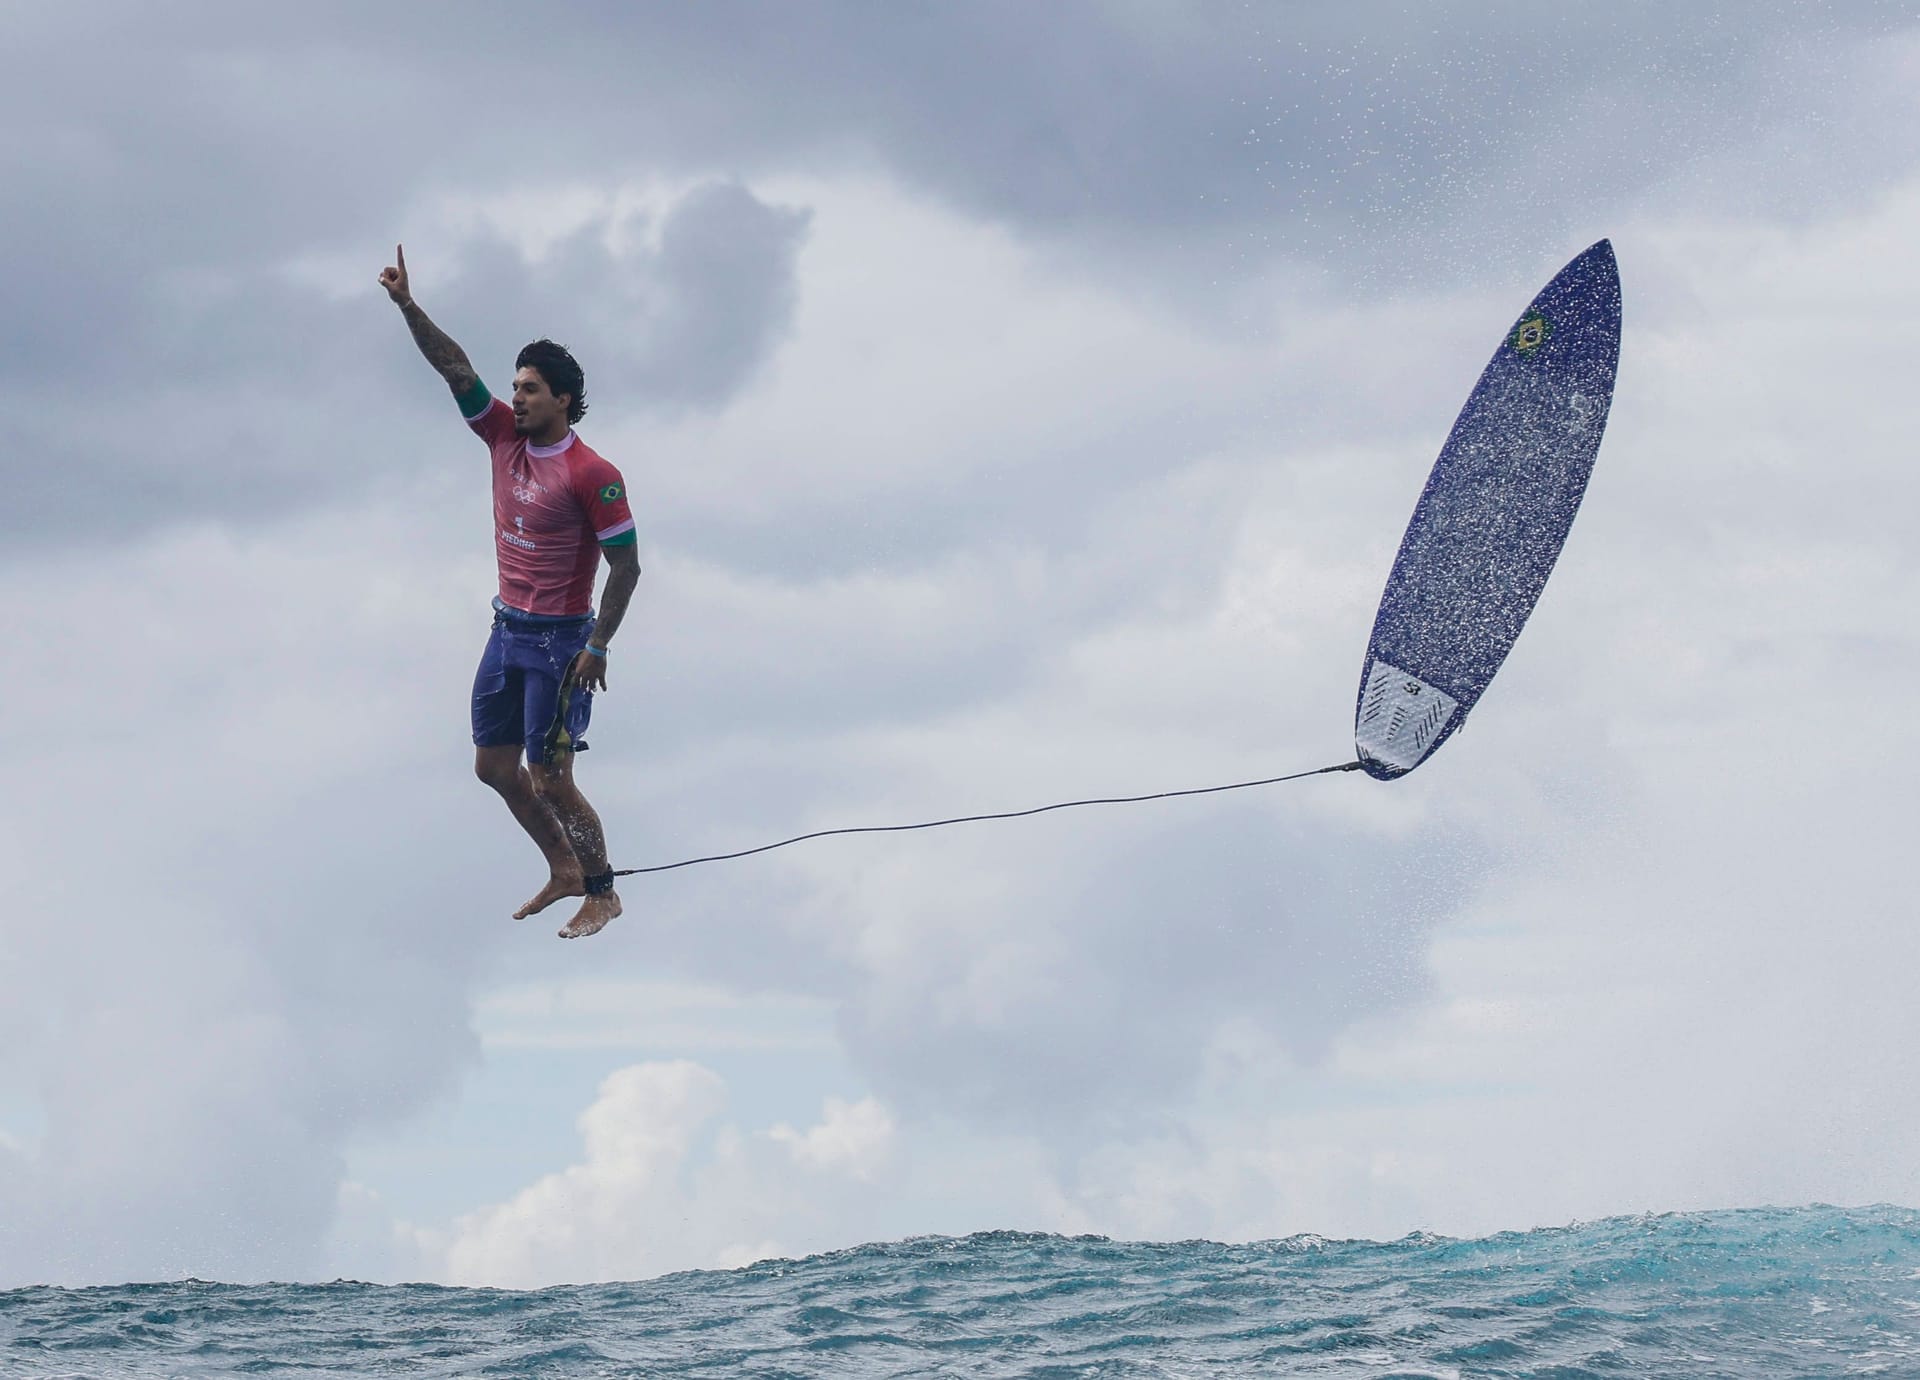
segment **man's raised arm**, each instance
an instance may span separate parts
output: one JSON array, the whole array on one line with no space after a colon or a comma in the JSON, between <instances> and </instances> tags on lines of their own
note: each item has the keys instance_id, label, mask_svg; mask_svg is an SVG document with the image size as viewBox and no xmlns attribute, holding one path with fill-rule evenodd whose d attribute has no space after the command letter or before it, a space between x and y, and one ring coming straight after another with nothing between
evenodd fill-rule
<instances>
[{"instance_id":1,"label":"man's raised arm","mask_svg":"<svg viewBox=\"0 0 1920 1380\"><path fill-rule=\"evenodd\" d=\"M402 247L396 245L396 265L384 269L379 276L379 282L400 309L422 354L447 383L456 399L461 399L473 389L479 380L464 350L433 323L412 299Z\"/></svg>"}]
</instances>

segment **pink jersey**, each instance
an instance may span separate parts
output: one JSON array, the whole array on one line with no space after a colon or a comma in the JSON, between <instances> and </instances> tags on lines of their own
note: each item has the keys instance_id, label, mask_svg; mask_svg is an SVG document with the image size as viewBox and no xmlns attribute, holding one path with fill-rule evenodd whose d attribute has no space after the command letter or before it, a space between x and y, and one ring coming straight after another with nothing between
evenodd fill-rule
<instances>
[{"instance_id":1,"label":"pink jersey","mask_svg":"<svg viewBox=\"0 0 1920 1380\"><path fill-rule=\"evenodd\" d=\"M533 615L584 616L591 608L601 543L633 542L634 525L620 472L570 431L556 446L533 446L515 432L512 408L497 398L467 424L490 445L500 601Z\"/></svg>"}]
</instances>

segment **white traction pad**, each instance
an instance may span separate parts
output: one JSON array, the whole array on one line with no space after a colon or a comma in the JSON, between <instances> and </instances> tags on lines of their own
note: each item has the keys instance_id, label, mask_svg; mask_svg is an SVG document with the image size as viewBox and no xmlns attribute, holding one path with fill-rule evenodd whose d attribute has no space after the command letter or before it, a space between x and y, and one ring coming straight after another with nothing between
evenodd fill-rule
<instances>
[{"instance_id":1,"label":"white traction pad","mask_svg":"<svg viewBox=\"0 0 1920 1380\"><path fill-rule=\"evenodd\" d=\"M1421 761L1458 709L1458 702L1440 690L1378 658L1372 663L1362 694L1355 727L1355 743L1360 755L1400 771L1410 770Z\"/></svg>"}]
</instances>

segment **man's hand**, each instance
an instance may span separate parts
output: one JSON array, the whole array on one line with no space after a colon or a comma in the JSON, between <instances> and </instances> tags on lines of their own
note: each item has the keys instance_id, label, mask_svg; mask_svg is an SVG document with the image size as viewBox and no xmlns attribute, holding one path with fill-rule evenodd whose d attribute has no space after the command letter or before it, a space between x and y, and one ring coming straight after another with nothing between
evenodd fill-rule
<instances>
[{"instance_id":1,"label":"man's hand","mask_svg":"<svg viewBox=\"0 0 1920 1380\"><path fill-rule=\"evenodd\" d=\"M570 670L571 678L576 685L591 690L605 690L607 686L606 676L607 658L582 649L576 656Z\"/></svg>"},{"instance_id":2,"label":"man's hand","mask_svg":"<svg viewBox=\"0 0 1920 1380\"><path fill-rule=\"evenodd\" d=\"M411 302L409 282L402 246L396 245L397 265L385 268L379 276L379 282L387 291L392 301L399 306L405 307Z\"/></svg>"},{"instance_id":3,"label":"man's hand","mask_svg":"<svg viewBox=\"0 0 1920 1380\"><path fill-rule=\"evenodd\" d=\"M399 308L422 354L446 382L456 399L462 399L479 381L466 354L455 342L431 322L413 300L402 246L396 245L396 265L385 268L377 280Z\"/></svg>"}]
</instances>

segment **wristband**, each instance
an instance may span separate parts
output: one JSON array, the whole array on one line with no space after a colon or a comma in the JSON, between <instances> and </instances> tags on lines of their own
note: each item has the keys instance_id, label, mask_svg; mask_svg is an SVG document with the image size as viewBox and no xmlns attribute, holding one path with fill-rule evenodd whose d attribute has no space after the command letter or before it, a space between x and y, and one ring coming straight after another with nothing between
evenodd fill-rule
<instances>
[{"instance_id":1,"label":"wristband","mask_svg":"<svg viewBox=\"0 0 1920 1380\"><path fill-rule=\"evenodd\" d=\"M602 659L606 658L608 654L607 649L589 643L585 645L584 650L593 655Z\"/></svg>"}]
</instances>

